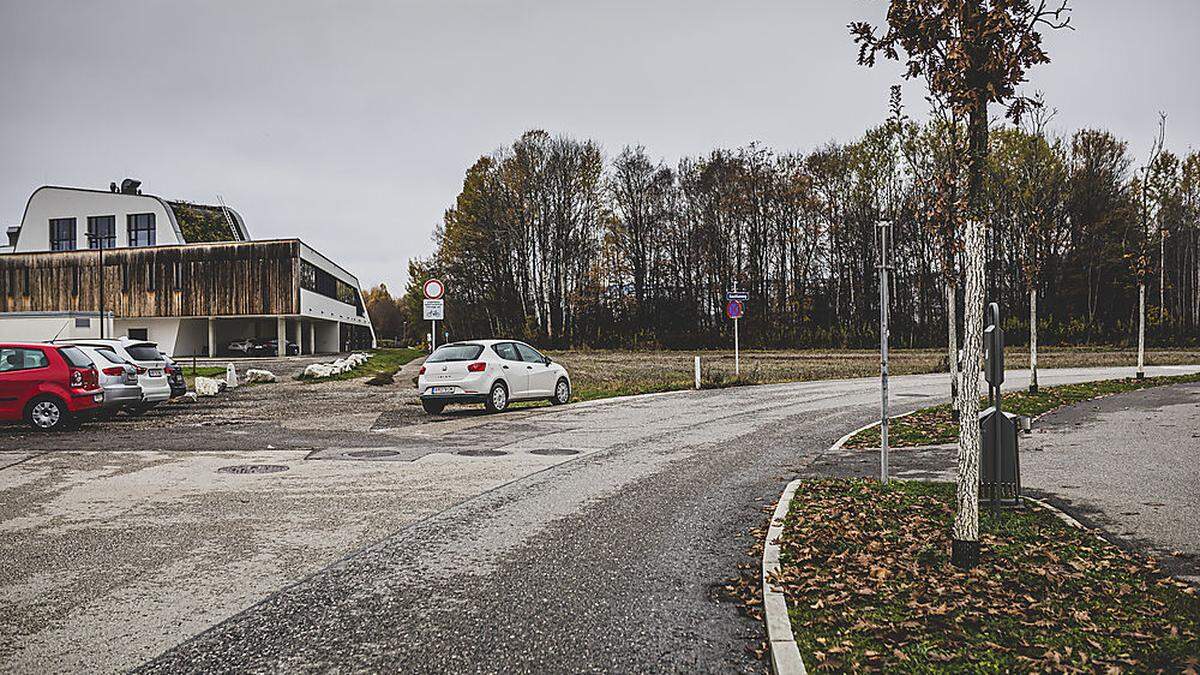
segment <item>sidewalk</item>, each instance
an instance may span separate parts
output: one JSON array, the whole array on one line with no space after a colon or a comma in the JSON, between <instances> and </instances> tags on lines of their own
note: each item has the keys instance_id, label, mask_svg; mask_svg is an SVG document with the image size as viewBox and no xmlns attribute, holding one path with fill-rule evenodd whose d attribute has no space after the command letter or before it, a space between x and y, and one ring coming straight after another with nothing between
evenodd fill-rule
<instances>
[{"instance_id":1,"label":"sidewalk","mask_svg":"<svg viewBox=\"0 0 1200 675\"><path fill-rule=\"evenodd\" d=\"M1033 436L1022 439L1021 456L1022 479L1027 492L1043 494L1086 525L1103 529L1112 541L1123 546L1148 551L1172 573L1200 584L1200 467L1200 383L1154 388L1090 401L1046 415L1037 422Z\"/></svg>"}]
</instances>

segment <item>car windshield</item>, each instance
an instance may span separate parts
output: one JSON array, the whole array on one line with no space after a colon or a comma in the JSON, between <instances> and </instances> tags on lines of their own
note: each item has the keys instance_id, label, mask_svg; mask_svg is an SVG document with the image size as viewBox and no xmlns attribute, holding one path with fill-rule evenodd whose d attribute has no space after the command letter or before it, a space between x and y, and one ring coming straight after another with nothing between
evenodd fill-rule
<instances>
[{"instance_id":1,"label":"car windshield","mask_svg":"<svg viewBox=\"0 0 1200 675\"><path fill-rule=\"evenodd\" d=\"M162 356L154 344L147 343L130 345L125 347L125 349L133 359L140 361L162 361Z\"/></svg>"},{"instance_id":2,"label":"car windshield","mask_svg":"<svg viewBox=\"0 0 1200 675\"><path fill-rule=\"evenodd\" d=\"M428 363L458 361L469 361L478 358L483 349L482 345L474 344L451 344L439 348L425 361Z\"/></svg>"},{"instance_id":3,"label":"car windshield","mask_svg":"<svg viewBox=\"0 0 1200 675\"><path fill-rule=\"evenodd\" d=\"M59 351L70 365L77 368L87 368L93 365L91 360L83 351L76 347L72 346L59 347Z\"/></svg>"}]
</instances>

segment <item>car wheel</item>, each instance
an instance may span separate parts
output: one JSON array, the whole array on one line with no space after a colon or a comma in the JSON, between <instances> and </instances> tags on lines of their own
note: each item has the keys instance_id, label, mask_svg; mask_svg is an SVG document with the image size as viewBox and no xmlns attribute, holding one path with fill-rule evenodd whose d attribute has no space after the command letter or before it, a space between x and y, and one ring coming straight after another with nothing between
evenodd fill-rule
<instances>
[{"instance_id":1,"label":"car wheel","mask_svg":"<svg viewBox=\"0 0 1200 675\"><path fill-rule=\"evenodd\" d=\"M508 392L506 387L503 382L495 382L491 388L488 397L485 402L485 406L488 412L495 413L504 411L508 405Z\"/></svg>"},{"instance_id":2,"label":"car wheel","mask_svg":"<svg viewBox=\"0 0 1200 675\"><path fill-rule=\"evenodd\" d=\"M54 431L70 427L73 420L69 411L60 399L48 397L33 399L26 408L25 419L28 425L37 431Z\"/></svg>"},{"instance_id":3,"label":"car wheel","mask_svg":"<svg viewBox=\"0 0 1200 675\"><path fill-rule=\"evenodd\" d=\"M560 378L556 384L554 396L549 401L554 405L561 405L569 402L571 394L569 381L565 378Z\"/></svg>"},{"instance_id":4,"label":"car wheel","mask_svg":"<svg viewBox=\"0 0 1200 675\"><path fill-rule=\"evenodd\" d=\"M433 414L441 414L444 410L446 405L443 401L422 400L422 406L426 413Z\"/></svg>"}]
</instances>

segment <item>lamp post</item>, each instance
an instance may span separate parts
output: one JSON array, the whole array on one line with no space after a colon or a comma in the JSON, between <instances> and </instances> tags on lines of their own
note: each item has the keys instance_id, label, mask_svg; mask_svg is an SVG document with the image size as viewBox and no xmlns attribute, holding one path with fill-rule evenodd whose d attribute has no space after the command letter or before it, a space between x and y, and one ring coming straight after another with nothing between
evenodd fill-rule
<instances>
[{"instance_id":1,"label":"lamp post","mask_svg":"<svg viewBox=\"0 0 1200 675\"><path fill-rule=\"evenodd\" d=\"M104 257L103 253L105 246L105 240L104 236L91 232L86 233L90 248L94 244L98 252L99 261L98 272L99 336L102 340L105 336L105 310L104 303L105 299L104 290Z\"/></svg>"},{"instance_id":2,"label":"lamp post","mask_svg":"<svg viewBox=\"0 0 1200 675\"><path fill-rule=\"evenodd\" d=\"M881 376L880 475L881 483L887 484L889 480L889 375L888 350L889 328L889 275L893 267L890 259L891 233L892 229L890 220L883 220L877 223L879 251L880 299L880 358Z\"/></svg>"}]
</instances>

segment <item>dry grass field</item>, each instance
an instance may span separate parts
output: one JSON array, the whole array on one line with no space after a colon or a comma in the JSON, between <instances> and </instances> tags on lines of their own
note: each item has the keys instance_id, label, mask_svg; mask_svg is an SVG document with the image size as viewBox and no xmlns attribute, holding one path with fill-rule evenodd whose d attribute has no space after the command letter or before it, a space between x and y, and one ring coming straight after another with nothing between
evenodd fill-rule
<instances>
[{"instance_id":1,"label":"dry grass field","mask_svg":"<svg viewBox=\"0 0 1200 675\"><path fill-rule=\"evenodd\" d=\"M735 377L733 351L657 351L588 350L548 352L551 357L565 365L571 372L577 397L582 400L683 389L693 387L693 356L701 355L703 388L712 388L739 385L873 376L879 373L879 354L873 350L847 350L743 351L741 357L741 377ZM1046 348L1039 351L1039 367L1046 368L1136 365L1136 351L1108 348ZM948 368L943 350L901 350L890 351L890 370L893 375L939 372ZM1200 363L1200 350L1157 350L1147 352L1147 365L1172 365ZM1028 353L1023 347L1006 350L1006 366L1011 369L1028 367Z\"/></svg>"}]
</instances>

